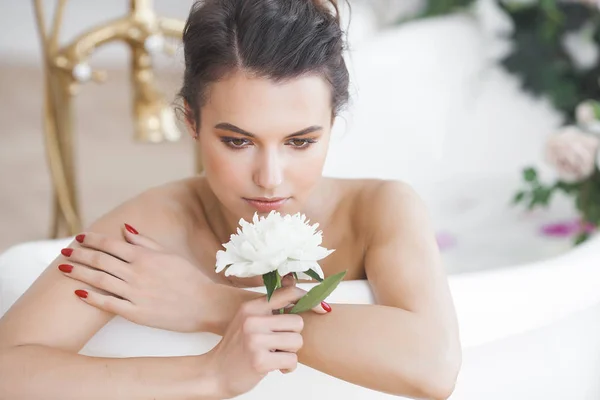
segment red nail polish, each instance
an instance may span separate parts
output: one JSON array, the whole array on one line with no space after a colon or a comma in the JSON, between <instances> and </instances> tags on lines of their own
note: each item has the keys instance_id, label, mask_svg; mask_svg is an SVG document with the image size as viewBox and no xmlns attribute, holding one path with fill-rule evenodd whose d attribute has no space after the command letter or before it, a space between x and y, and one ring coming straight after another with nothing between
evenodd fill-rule
<instances>
[{"instance_id":1,"label":"red nail polish","mask_svg":"<svg viewBox=\"0 0 600 400\"><path fill-rule=\"evenodd\" d=\"M128 224L126 223L125 224L124 223L126 230L133 234L139 234L137 230Z\"/></svg>"},{"instance_id":2,"label":"red nail polish","mask_svg":"<svg viewBox=\"0 0 600 400\"><path fill-rule=\"evenodd\" d=\"M58 268L59 270L65 273L70 273L72 271L73 267L73 266L66 264L62 264L58 266Z\"/></svg>"},{"instance_id":3,"label":"red nail polish","mask_svg":"<svg viewBox=\"0 0 600 400\"><path fill-rule=\"evenodd\" d=\"M85 236L85 234L80 234L75 237L75 238L77 242L82 243L83 243Z\"/></svg>"},{"instance_id":4,"label":"red nail polish","mask_svg":"<svg viewBox=\"0 0 600 400\"><path fill-rule=\"evenodd\" d=\"M61 254L67 257L71 256L73 249L69 248L65 248L61 250Z\"/></svg>"},{"instance_id":5,"label":"red nail polish","mask_svg":"<svg viewBox=\"0 0 600 400\"><path fill-rule=\"evenodd\" d=\"M87 298L88 294L88 292L84 290L75 290L75 293L78 297L83 298Z\"/></svg>"},{"instance_id":6,"label":"red nail polish","mask_svg":"<svg viewBox=\"0 0 600 400\"><path fill-rule=\"evenodd\" d=\"M331 306L327 303L324 301L322 301L321 304L322 308L327 312L331 312L332 310Z\"/></svg>"}]
</instances>

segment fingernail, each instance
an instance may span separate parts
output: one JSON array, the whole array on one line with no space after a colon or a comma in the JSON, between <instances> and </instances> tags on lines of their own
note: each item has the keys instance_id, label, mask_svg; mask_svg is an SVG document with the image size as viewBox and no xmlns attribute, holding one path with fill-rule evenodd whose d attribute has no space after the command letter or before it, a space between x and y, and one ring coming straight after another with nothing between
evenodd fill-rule
<instances>
[{"instance_id":1,"label":"fingernail","mask_svg":"<svg viewBox=\"0 0 600 400\"><path fill-rule=\"evenodd\" d=\"M85 236L85 234L80 234L75 237L75 238L77 242L82 243L83 243Z\"/></svg>"},{"instance_id":2,"label":"fingernail","mask_svg":"<svg viewBox=\"0 0 600 400\"><path fill-rule=\"evenodd\" d=\"M126 223L124 224L127 231L133 234L139 234L137 230L130 225Z\"/></svg>"},{"instance_id":3,"label":"fingernail","mask_svg":"<svg viewBox=\"0 0 600 400\"><path fill-rule=\"evenodd\" d=\"M84 290L75 290L75 293L78 297L83 298L87 298L88 294L88 292Z\"/></svg>"},{"instance_id":4,"label":"fingernail","mask_svg":"<svg viewBox=\"0 0 600 400\"><path fill-rule=\"evenodd\" d=\"M69 248L65 248L61 250L61 254L67 257L71 256L73 249Z\"/></svg>"},{"instance_id":5,"label":"fingernail","mask_svg":"<svg viewBox=\"0 0 600 400\"><path fill-rule=\"evenodd\" d=\"M73 266L66 264L62 264L58 266L58 268L59 270L65 273L70 273L72 271L73 267Z\"/></svg>"},{"instance_id":6,"label":"fingernail","mask_svg":"<svg viewBox=\"0 0 600 400\"><path fill-rule=\"evenodd\" d=\"M324 301L322 301L321 304L322 308L327 312L331 312L332 310L331 306L327 303Z\"/></svg>"}]
</instances>

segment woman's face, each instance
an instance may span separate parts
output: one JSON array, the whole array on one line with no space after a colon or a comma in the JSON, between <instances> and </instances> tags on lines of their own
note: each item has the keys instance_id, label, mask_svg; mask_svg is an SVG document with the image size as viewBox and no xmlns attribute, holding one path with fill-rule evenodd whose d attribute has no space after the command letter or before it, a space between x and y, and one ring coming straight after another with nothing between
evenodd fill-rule
<instances>
[{"instance_id":1,"label":"woman's face","mask_svg":"<svg viewBox=\"0 0 600 400\"><path fill-rule=\"evenodd\" d=\"M228 213L237 218L250 219L254 213L265 214L274 209L286 215L301 211L315 185L320 179L328 148L332 123L331 90L320 76L306 76L279 83L263 78L253 78L239 72L210 86L207 103L202 107L199 140L205 175L212 190Z\"/></svg>"}]
</instances>

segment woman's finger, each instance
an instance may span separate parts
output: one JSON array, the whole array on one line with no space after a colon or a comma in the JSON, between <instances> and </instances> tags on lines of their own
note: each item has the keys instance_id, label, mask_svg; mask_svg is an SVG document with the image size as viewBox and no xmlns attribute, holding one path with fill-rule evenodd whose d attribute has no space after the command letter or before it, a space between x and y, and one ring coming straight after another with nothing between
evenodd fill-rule
<instances>
[{"instance_id":1,"label":"woman's finger","mask_svg":"<svg viewBox=\"0 0 600 400\"><path fill-rule=\"evenodd\" d=\"M87 290L79 289L74 291L74 294L83 301L93 306L106 312L120 316L131 321L135 314L135 307L130 301L119 299L113 296L100 294L92 290Z\"/></svg>"},{"instance_id":2,"label":"woman's finger","mask_svg":"<svg viewBox=\"0 0 600 400\"><path fill-rule=\"evenodd\" d=\"M101 270L122 280L129 282L132 275L130 268L128 268L128 264L113 256L97 250L94 250L81 247L82 248L66 248L61 250L61 254L70 261Z\"/></svg>"},{"instance_id":3,"label":"woman's finger","mask_svg":"<svg viewBox=\"0 0 600 400\"><path fill-rule=\"evenodd\" d=\"M163 247L154 240L139 233L137 229L130 225L125 223L123 227L123 233L126 240L131 244L143 247L152 250L158 251L162 251Z\"/></svg>"},{"instance_id":4,"label":"woman's finger","mask_svg":"<svg viewBox=\"0 0 600 400\"><path fill-rule=\"evenodd\" d=\"M290 273L282 277L281 284L282 282L282 287L287 287L294 286L296 285L296 281L292 273Z\"/></svg>"},{"instance_id":5,"label":"woman's finger","mask_svg":"<svg viewBox=\"0 0 600 400\"><path fill-rule=\"evenodd\" d=\"M293 352L295 353L301 349L303 345L303 341L302 337L299 333L291 332L277 332L279 333L266 334L264 338L266 348L276 351Z\"/></svg>"},{"instance_id":6,"label":"woman's finger","mask_svg":"<svg viewBox=\"0 0 600 400\"><path fill-rule=\"evenodd\" d=\"M294 303L305 295L305 291L294 286L288 286L290 287L281 288L274 291L269 301L266 295L256 300L256 304L262 312L272 314L272 311L284 308Z\"/></svg>"},{"instance_id":7,"label":"woman's finger","mask_svg":"<svg viewBox=\"0 0 600 400\"><path fill-rule=\"evenodd\" d=\"M76 235L76 239L82 247L93 249L109 254L126 262L133 262L135 258L135 247L128 243L120 239L118 239L102 234L92 232Z\"/></svg>"},{"instance_id":8,"label":"woman's finger","mask_svg":"<svg viewBox=\"0 0 600 400\"><path fill-rule=\"evenodd\" d=\"M280 370L285 373L288 373L293 371L297 368L298 360L297 354L293 352L270 352L264 359L264 366L265 372L269 372L277 370Z\"/></svg>"},{"instance_id":9,"label":"woman's finger","mask_svg":"<svg viewBox=\"0 0 600 400\"><path fill-rule=\"evenodd\" d=\"M274 314L276 315L266 316L263 324L265 331L270 332L301 332L304 326L304 322L302 317L296 314Z\"/></svg>"},{"instance_id":10,"label":"woman's finger","mask_svg":"<svg viewBox=\"0 0 600 400\"><path fill-rule=\"evenodd\" d=\"M115 295L125 299L130 300L129 286L126 282L102 271L93 269L77 263L71 263L69 264L61 264L57 267L65 276L79 281L101 290L107 293Z\"/></svg>"}]
</instances>

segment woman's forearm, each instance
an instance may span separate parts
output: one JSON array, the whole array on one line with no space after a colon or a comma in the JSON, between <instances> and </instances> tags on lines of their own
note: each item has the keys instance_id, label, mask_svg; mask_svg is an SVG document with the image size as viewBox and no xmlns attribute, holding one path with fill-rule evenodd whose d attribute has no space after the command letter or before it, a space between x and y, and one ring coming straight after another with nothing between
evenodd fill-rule
<instances>
[{"instance_id":1,"label":"woman's forearm","mask_svg":"<svg viewBox=\"0 0 600 400\"><path fill-rule=\"evenodd\" d=\"M217 392L217 384L211 373L207 358L203 356L177 357L119 358L103 358L89 357L39 345L25 345L16 347L0 348L0 400L26 400L57 399L66 400L92 399L131 400L162 399L166 400L203 399L212 400L220 398Z\"/></svg>"},{"instance_id":2,"label":"woman's forearm","mask_svg":"<svg viewBox=\"0 0 600 400\"><path fill-rule=\"evenodd\" d=\"M454 337L452 329L444 328L442 323L433 326L418 315L398 308L376 305L357 305L335 304L331 313L320 315L309 312L303 313L304 327L302 334L305 343L298 353L300 362L320 371L358 385L380 391L413 398L446 399L452 392L461 362L461 350L458 338ZM227 307L221 308L223 317L214 332L221 335L229 320L243 302L256 298L259 294L240 289L226 288Z\"/></svg>"},{"instance_id":3,"label":"woman's forearm","mask_svg":"<svg viewBox=\"0 0 600 400\"><path fill-rule=\"evenodd\" d=\"M420 316L398 308L375 305L356 305L336 304L332 313L326 315L304 314L305 326L303 332L304 345L298 354L300 362L330 375L371 389L412 398L445 399L452 393L461 362L460 345L451 335L447 335L437 327L429 326Z\"/></svg>"}]
</instances>

